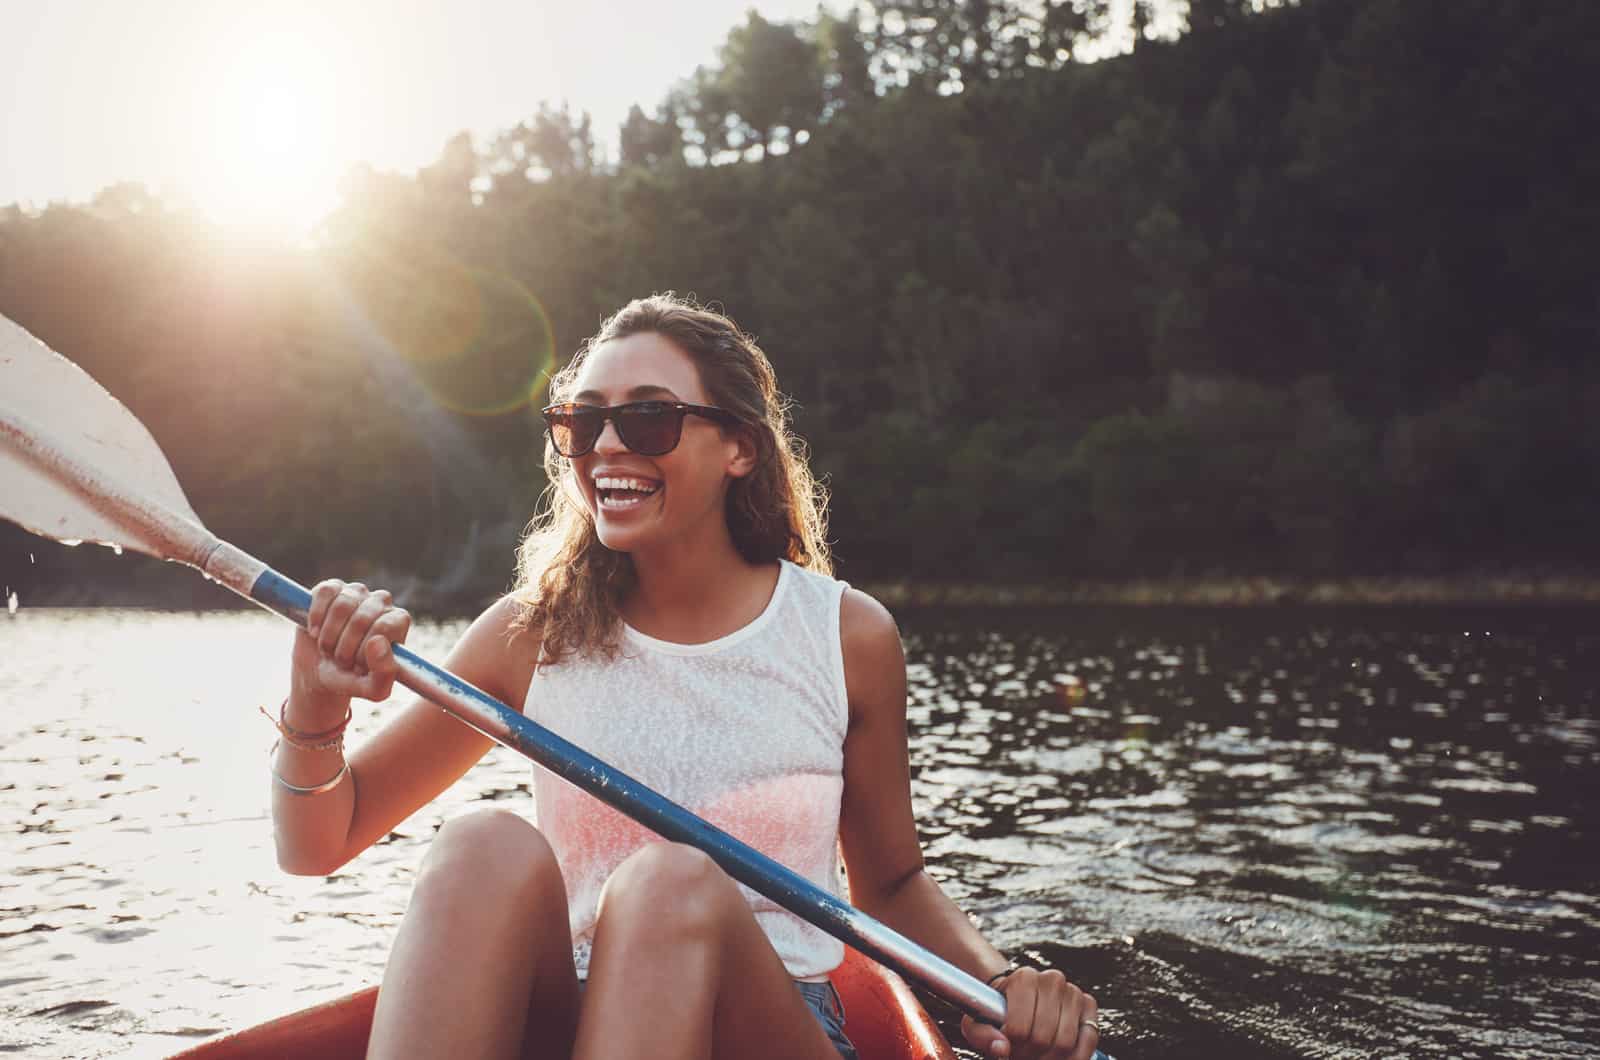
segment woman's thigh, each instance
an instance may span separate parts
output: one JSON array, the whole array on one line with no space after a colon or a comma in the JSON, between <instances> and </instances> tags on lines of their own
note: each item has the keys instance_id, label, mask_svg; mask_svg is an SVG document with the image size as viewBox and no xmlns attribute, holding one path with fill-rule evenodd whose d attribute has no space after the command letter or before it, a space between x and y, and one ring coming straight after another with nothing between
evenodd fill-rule
<instances>
[{"instance_id":1,"label":"woman's thigh","mask_svg":"<svg viewBox=\"0 0 1600 1060\"><path fill-rule=\"evenodd\" d=\"M761 1057L765 1060L839 1060L839 1054L767 939L736 885L705 854L676 844L655 843L629 858L608 883L602 898L574 1056L582 1059L645 1054L660 1058Z\"/></svg>"},{"instance_id":2,"label":"woman's thigh","mask_svg":"<svg viewBox=\"0 0 1600 1060\"><path fill-rule=\"evenodd\" d=\"M529 823L502 810L470 814L447 823L435 839L421 869L386 970L375 1016L371 1055L473 1055L478 1056L565 1055L575 1035L578 1000L563 879L547 842Z\"/></svg>"}]
</instances>

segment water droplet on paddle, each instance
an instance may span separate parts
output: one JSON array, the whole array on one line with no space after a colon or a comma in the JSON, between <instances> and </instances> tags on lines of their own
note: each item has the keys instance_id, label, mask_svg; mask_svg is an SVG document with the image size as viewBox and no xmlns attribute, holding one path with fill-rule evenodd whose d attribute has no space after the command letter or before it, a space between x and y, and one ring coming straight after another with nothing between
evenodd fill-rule
<instances>
[{"instance_id":1,"label":"water droplet on paddle","mask_svg":"<svg viewBox=\"0 0 1600 1060\"><path fill-rule=\"evenodd\" d=\"M70 538L59 539L59 543L68 547L76 547L82 544L82 539Z\"/></svg>"},{"instance_id":2,"label":"water droplet on paddle","mask_svg":"<svg viewBox=\"0 0 1600 1060\"><path fill-rule=\"evenodd\" d=\"M15 615L18 609L19 603L17 592L13 591L8 594L7 601L7 610L10 615Z\"/></svg>"},{"instance_id":3,"label":"water droplet on paddle","mask_svg":"<svg viewBox=\"0 0 1600 1060\"><path fill-rule=\"evenodd\" d=\"M121 556L123 552L123 548L120 544L110 543L109 546L115 555Z\"/></svg>"}]
</instances>

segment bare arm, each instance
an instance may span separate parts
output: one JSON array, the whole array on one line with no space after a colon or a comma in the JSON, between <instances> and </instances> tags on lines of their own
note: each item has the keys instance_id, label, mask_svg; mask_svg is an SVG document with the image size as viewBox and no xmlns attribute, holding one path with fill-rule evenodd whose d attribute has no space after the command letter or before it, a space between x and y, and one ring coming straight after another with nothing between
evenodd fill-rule
<instances>
[{"instance_id":1,"label":"bare arm","mask_svg":"<svg viewBox=\"0 0 1600 1060\"><path fill-rule=\"evenodd\" d=\"M326 875L349 861L462 776L491 747L491 741L424 700L410 696L410 702L348 756L349 770L332 789L315 795L296 795L275 782L272 804L278 860L283 870L300 875ZM296 730L317 731L333 727L344 714L352 695L378 700L388 697L396 672L389 644L403 641L410 618L390 604L386 595L339 583L322 583L314 592L311 622L318 635L298 632L286 719ZM447 656L444 666L502 701L520 707L526 693L537 649L537 638L527 631L511 632L516 604L503 599L481 614ZM281 742L273 764L279 776L290 785L316 786L337 775L344 761L336 750L302 750Z\"/></svg>"},{"instance_id":2,"label":"bare arm","mask_svg":"<svg viewBox=\"0 0 1600 1060\"><path fill-rule=\"evenodd\" d=\"M906 682L903 649L892 617L875 599L851 589L843 602L841 617L851 721L845 747L844 801L841 818L841 839L853 904L982 980L1006 969L1007 960L984 940L970 920L927 874L914 823L906 731Z\"/></svg>"},{"instance_id":3,"label":"bare arm","mask_svg":"<svg viewBox=\"0 0 1600 1060\"><path fill-rule=\"evenodd\" d=\"M906 680L903 650L893 618L874 598L850 589L842 602L841 628L851 720L845 747L841 842L854 905L985 982L1008 968L1007 962L925 870L912 810L906 725ZM1089 1060L1099 1033L1079 1033L1083 1020L1093 1020L1098 1010L1094 999L1053 971L1022 971L999 982L1007 997L1007 1017L1000 1031L965 1020L962 1025L969 1042L991 1056Z\"/></svg>"}]
</instances>

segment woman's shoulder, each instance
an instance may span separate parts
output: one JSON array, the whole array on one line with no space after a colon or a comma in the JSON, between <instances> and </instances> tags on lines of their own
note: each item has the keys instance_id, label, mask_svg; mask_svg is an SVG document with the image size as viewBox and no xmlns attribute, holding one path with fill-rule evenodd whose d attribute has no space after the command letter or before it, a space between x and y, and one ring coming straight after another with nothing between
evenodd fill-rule
<instances>
[{"instance_id":1,"label":"woman's shoulder","mask_svg":"<svg viewBox=\"0 0 1600 1060\"><path fill-rule=\"evenodd\" d=\"M868 642L874 642L892 638L898 644L898 627L887 607L871 595L846 583L840 602L840 615L841 637L845 639L854 638Z\"/></svg>"},{"instance_id":2,"label":"woman's shoulder","mask_svg":"<svg viewBox=\"0 0 1600 1060\"><path fill-rule=\"evenodd\" d=\"M894 700L897 695L894 690L904 687L904 655L897 624L888 609L872 595L852 587L846 587L840 602L840 636L844 665L847 696L853 708L883 700Z\"/></svg>"},{"instance_id":3,"label":"woman's shoulder","mask_svg":"<svg viewBox=\"0 0 1600 1060\"><path fill-rule=\"evenodd\" d=\"M541 646L542 632L529 618L528 605L511 593L498 599L485 608L462 635L451 655L465 661L473 672L485 676L493 686L483 689L513 705L519 705L526 693Z\"/></svg>"},{"instance_id":4,"label":"woman's shoulder","mask_svg":"<svg viewBox=\"0 0 1600 1060\"><path fill-rule=\"evenodd\" d=\"M489 604L477 617L468 629L466 636L500 640L508 644L519 643L525 645L530 639L536 648L539 635L537 625L532 619L532 606L514 593L507 593Z\"/></svg>"}]
</instances>

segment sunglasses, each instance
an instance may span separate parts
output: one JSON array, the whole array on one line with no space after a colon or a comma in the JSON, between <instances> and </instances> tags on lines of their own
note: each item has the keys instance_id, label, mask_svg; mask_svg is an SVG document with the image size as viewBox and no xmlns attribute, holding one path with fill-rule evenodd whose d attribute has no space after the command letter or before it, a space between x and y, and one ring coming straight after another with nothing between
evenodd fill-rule
<instances>
[{"instance_id":1,"label":"sunglasses","mask_svg":"<svg viewBox=\"0 0 1600 1060\"><path fill-rule=\"evenodd\" d=\"M639 455L660 456L672 451L679 443L685 416L691 414L731 427L741 422L737 416L721 408L678 402L647 400L611 406L602 406L578 403L562 403L549 406L542 410L550 438L558 453L567 458L581 457L592 451L608 421L614 424L619 438L628 449Z\"/></svg>"}]
</instances>

